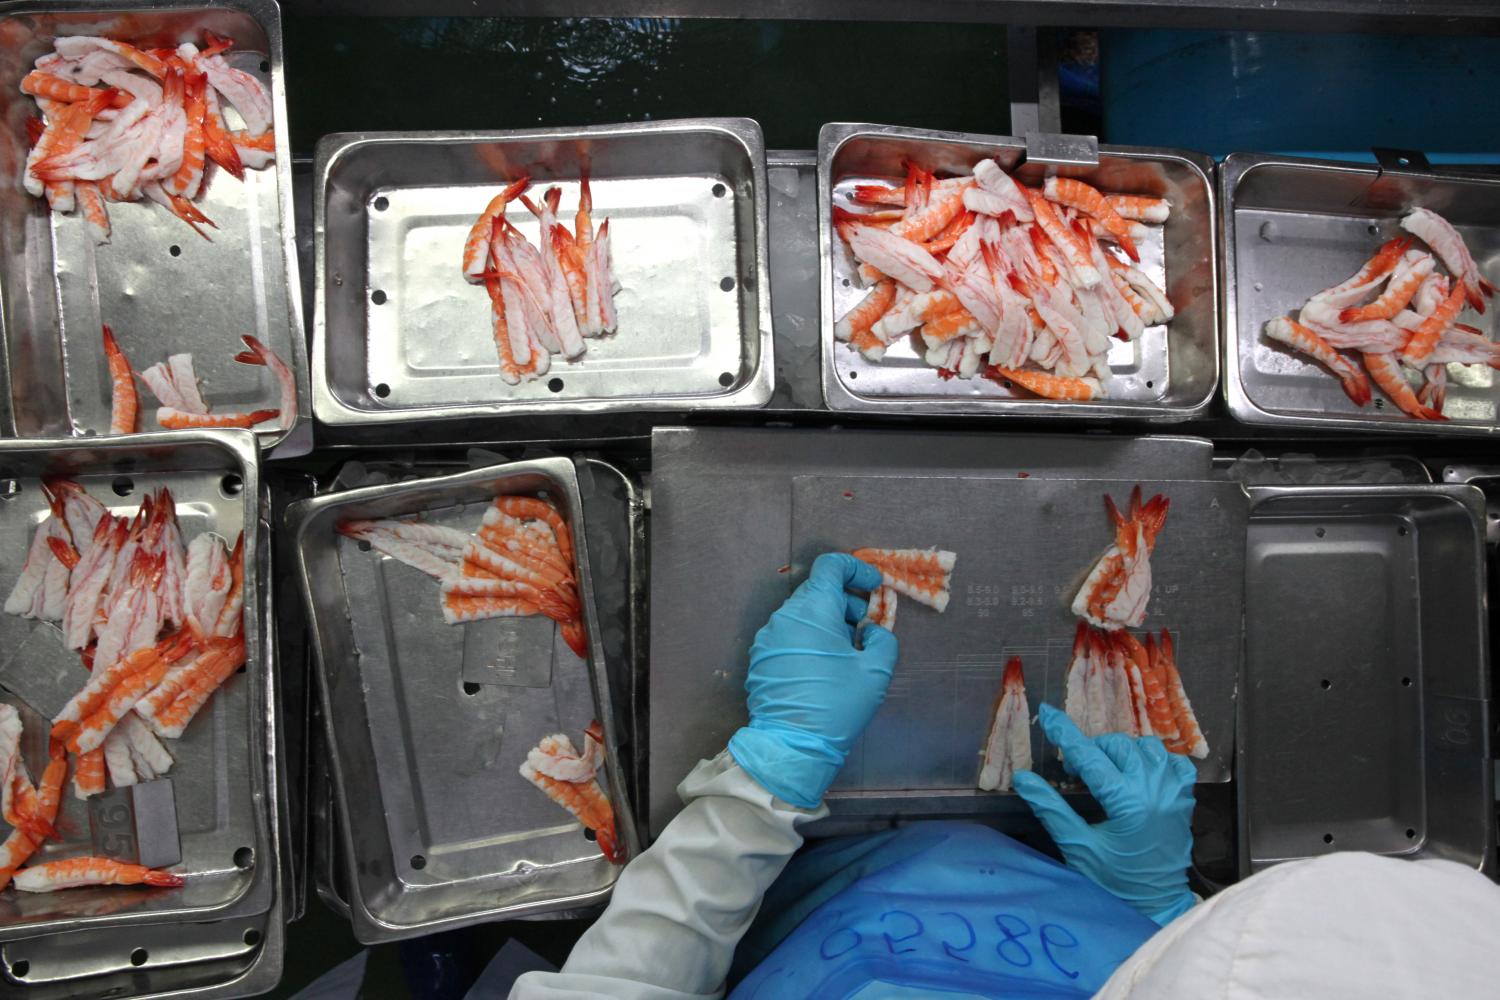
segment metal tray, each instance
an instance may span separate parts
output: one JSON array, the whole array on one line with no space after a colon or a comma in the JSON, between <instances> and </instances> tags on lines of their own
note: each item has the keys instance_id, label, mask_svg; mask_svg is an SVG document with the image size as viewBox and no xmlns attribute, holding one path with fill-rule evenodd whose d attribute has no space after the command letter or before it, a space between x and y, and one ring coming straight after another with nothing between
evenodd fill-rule
<instances>
[{"instance_id":1,"label":"metal tray","mask_svg":"<svg viewBox=\"0 0 1500 1000\"><path fill-rule=\"evenodd\" d=\"M1484 497L1471 486L1253 488L1246 568L1246 634L1237 748L1241 872L1247 875L1277 862L1347 850L1454 860L1483 869L1492 863L1494 845L1483 539Z\"/></svg>"},{"instance_id":2,"label":"metal tray","mask_svg":"<svg viewBox=\"0 0 1500 1000\"><path fill-rule=\"evenodd\" d=\"M1185 438L1123 438L897 431L661 428L654 433L652 451L650 559L651 675L645 746L648 762L649 831L654 838L682 807L674 788L699 760L718 754L745 719L744 669L753 634L786 596L785 574L792 558L794 480L800 476L1014 480L1020 477L1177 480L1211 479L1212 446L1207 441ZM970 815L976 808L1003 809L1007 796L951 795L940 788L905 793L852 794L829 800L835 818L857 814L884 821L899 815ZM1088 534L1102 550L1104 515L1093 487L1100 528ZM959 559L966 572L983 573L983 558ZM914 535L911 544L937 544ZM1082 563L1062 575L1083 571Z\"/></svg>"},{"instance_id":3,"label":"metal tray","mask_svg":"<svg viewBox=\"0 0 1500 1000\"><path fill-rule=\"evenodd\" d=\"M728 118L505 132L352 133L327 136L318 145L315 185L317 300L313 344L316 417L325 426L352 430L385 424L525 414L760 406L770 398L773 369L767 269L766 175L760 127L749 119ZM617 298L621 328L615 336L592 340L581 364L556 361L548 378L507 387L498 373L485 289L466 283L459 273L459 252L468 229L502 182L526 170L539 186L561 186L565 217L570 219L583 169L590 170L596 221L611 217L615 267L624 289ZM536 220L518 203L507 217L535 242Z\"/></svg>"},{"instance_id":4,"label":"metal tray","mask_svg":"<svg viewBox=\"0 0 1500 1000\"><path fill-rule=\"evenodd\" d=\"M110 324L138 370L180 351L192 351L208 403L218 409L277 407L280 394L271 375L232 361L244 333L254 334L287 361L297 375L300 419L310 416L306 358L294 236L280 13L274 0L160 0L143 9L108 0L21 1L0 7L0 115L9 125L0 132L0 341L5 361L0 380L0 434L23 437L64 437L103 433L109 423L110 389L100 333L101 322ZM277 153L274 168L247 172L243 183L221 173L211 178L200 206L218 225L209 243L153 203L110 204L112 243L96 249L79 214L55 215L23 190L18 172L25 159L24 117L35 112L33 102L19 93L19 80L59 34L99 34L154 46L198 39L205 28L237 42L225 58L269 83L275 112ZM293 437L277 429L257 432L268 446L288 439L287 455L310 448L310 432L304 428ZM154 425L154 407L144 410L142 422Z\"/></svg>"},{"instance_id":5,"label":"metal tray","mask_svg":"<svg viewBox=\"0 0 1500 1000\"><path fill-rule=\"evenodd\" d=\"M1199 153L1150 147L1100 146L1095 167L1028 156L1026 140L879 125L836 123L823 126L818 141L818 204L821 294L822 381L829 408L876 413L929 413L1044 416L1070 418L1123 418L1161 422L1187 420L1205 414L1214 397L1219 373L1219 348L1213 160ZM1164 284L1178 314L1167 326L1150 328L1134 343L1117 343L1109 355L1112 378L1105 384L1110 398L1082 403L1021 398L994 381L982 378L942 380L906 342L895 343L880 363L869 362L833 337L834 322L867 293L852 276L850 256L835 251L831 217L832 195L855 184L901 177L907 159L938 171L965 172L983 158L992 158L1027 185L1039 185L1048 173L1076 177L1113 193L1132 193L1169 198L1173 212L1166 226L1152 227L1150 240L1141 248L1143 270Z\"/></svg>"},{"instance_id":6,"label":"metal tray","mask_svg":"<svg viewBox=\"0 0 1500 1000\"><path fill-rule=\"evenodd\" d=\"M1381 242L1401 233L1398 220L1413 207L1428 207L1448 218L1462 233L1478 265L1493 281L1500 279L1500 180L1437 170L1421 172L1337 162L1234 153L1219 170L1223 227L1225 392L1232 415L1244 423L1422 434L1488 434L1500 431L1500 385L1493 370L1480 366L1450 366L1446 421L1413 421L1376 393L1376 402L1359 409L1346 397L1337 381L1320 366L1264 341L1261 331L1267 321L1300 308L1311 295L1352 275ZM1493 335L1495 308L1479 317L1467 310L1463 318Z\"/></svg>"},{"instance_id":7,"label":"metal tray","mask_svg":"<svg viewBox=\"0 0 1500 1000\"><path fill-rule=\"evenodd\" d=\"M316 636L319 687L327 725L355 936L369 944L490 920L587 905L605 898L619 872L559 809L520 777L515 767L539 738L560 728L576 731L595 717L605 726L609 786L621 837L632 852L637 844L618 748L616 718L599 631L577 474L570 459L548 458L489 467L443 477L359 489L300 502L287 515L296 539L302 590ZM546 630L554 662L549 681L477 683L496 640L513 622L493 621L452 628L442 623L435 584L409 568L360 550L332 530L339 519L426 513L430 520L473 528L488 501L500 493L532 493L544 490L554 495L579 540L576 563L591 659L584 665Z\"/></svg>"},{"instance_id":8,"label":"metal tray","mask_svg":"<svg viewBox=\"0 0 1500 1000\"><path fill-rule=\"evenodd\" d=\"M271 679L261 613L263 565L260 572L248 574L245 582L247 670L216 693L210 710L168 747L176 762L169 775L176 795L183 860L174 870L188 876L187 886L166 892L110 887L32 896L12 893L0 900L0 942L91 927L187 920L223 919L263 914L273 902L275 878L260 871L272 830L267 795L274 796L274 742ZM113 500L116 515L133 512L142 493L165 484L173 490L185 536L213 529L230 538L244 530L247 552L260 553L259 489L255 438L246 431L144 434L96 441L0 440L0 484L10 484L0 504L0 550L9 555L0 573L0 588L9 591L34 529L47 509L38 484L43 475L65 475L82 483L97 500ZM45 756L47 720L77 688L81 675L76 653L64 649L57 626L0 614L0 683L5 700L20 707L27 724L24 748L34 774ZM43 859L78 854L88 849L88 806L66 791L58 824L64 840L51 842L37 855Z\"/></svg>"}]
</instances>

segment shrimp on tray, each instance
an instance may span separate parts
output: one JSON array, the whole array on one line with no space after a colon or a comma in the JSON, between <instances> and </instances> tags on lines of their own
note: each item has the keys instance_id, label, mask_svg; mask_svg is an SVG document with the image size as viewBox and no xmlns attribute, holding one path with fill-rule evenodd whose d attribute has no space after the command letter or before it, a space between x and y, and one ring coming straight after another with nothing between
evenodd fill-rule
<instances>
[{"instance_id":1,"label":"shrimp on tray","mask_svg":"<svg viewBox=\"0 0 1500 1000\"><path fill-rule=\"evenodd\" d=\"M1157 495L1143 504L1141 489L1138 485L1132 492L1127 512L1122 514L1111 497L1105 496L1106 509L1115 528L1115 541L1097 560L1072 602L1072 613L1101 628L1108 629L1138 626L1144 621L1151 588L1150 554L1166 519L1169 502L1165 496Z\"/></svg>"},{"instance_id":2,"label":"shrimp on tray","mask_svg":"<svg viewBox=\"0 0 1500 1000\"><path fill-rule=\"evenodd\" d=\"M544 738L530 751L519 769L523 777L545 793L552 801L565 809L594 834L601 851L611 863L620 864L625 861L625 851L618 838L613 809L595 777L604 758L602 725L595 720L584 732L584 751L580 754L566 735L559 733Z\"/></svg>"},{"instance_id":3,"label":"shrimp on tray","mask_svg":"<svg viewBox=\"0 0 1500 1000\"><path fill-rule=\"evenodd\" d=\"M202 395L191 354L177 354L138 373L137 377L157 399L156 421L161 427L173 430L195 428L253 428L276 419L278 429L289 429L296 420L297 396L295 376L283 360L254 336L245 335L241 339L248 349L233 356L237 363L266 368L277 385L280 407L245 411L212 411ZM124 388L129 390L130 411L128 419L133 421L135 395L129 366L116 348L111 355L111 370L116 386L115 415L111 425L124 427L128 418L120 414ZM106 326L106 344L113 343Z\"/></svg>"},{"instance_id":4,"label":"shrimp on tray","mask_svg":"<svg viewBox=\"0 0 1500 1000\"><path fill-rule=\"evenodd\" d=\"M26 892L49 892L64 889L100 885L144 885L156 887L178 887L185 883L183 876L134 864L124 863L101 857L76 857L27 867L15 872L13 882L15 889Z\"/></svg>"},{"instance_id":5,"label":"shrimp on tray","mask_svg":"<svg viewBox=\"0 0 1500 1000\"><path fill-rule=\"evenodd\" d=\"M1127 630L1104 631L1079 621L1066 681L1064 710L1087 737L1115 731L1132 736L1156 736L1169 751L1199 759L1206 758L1209 749L1176 668L1174 640L1165 628L1159 638L1148 634L1144 645Z\"/></svg>"},{"instance_id":6,"label":"shrimp on tray","mask_svg":"<svg viewBox=\"0 0 1500 1000\"><path fill-rule=\"evenodd\" d=\"M945 611L951 598L951 577L956 561L956 553L935 549L893 549L861 548L853 552L854 557L874 566L881 574L883 583L872 592L865 620L889 629L894 627L898 593L941 613Z\"/></svg>"},{"instance_id":7,"label":"shrimp on tray","mask_svg":"<svg viewBox=\"0 0 1500 1000\"><path fill-rule=\"evenodd\" d=\"M1021 657L1012 657L1004 669L1001 688L993 710L991 723L982 752L982 762L976 785L984 791L1009 791L1012 787L1012 777L1016 771L1030 769L1032 765L1029 707L1026 696Z\"/></svg>"}]
</instances>

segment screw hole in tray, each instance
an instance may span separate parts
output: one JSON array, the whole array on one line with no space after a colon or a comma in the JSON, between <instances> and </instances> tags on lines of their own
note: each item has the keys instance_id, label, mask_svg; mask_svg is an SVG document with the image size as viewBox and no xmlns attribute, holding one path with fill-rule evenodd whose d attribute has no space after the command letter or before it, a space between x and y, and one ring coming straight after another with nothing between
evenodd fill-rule
<instances>
[{"instance_id":1,"label":"screw hole in tray","mask_svg":"<svg viewBox=\"0 0 1500 1000\"><path fill-rule=\"evenodd\" d=\"M734 384L735 378L734 374L730 372L723 372L718 378L718 383L723 387L727 388Z\"/></svg>"},{"instance_id":2,"label":"screw hole in tray","mask_svg":"<svg viewBox=\"0 0 1500 1000\"><path fill-rule=\"evenodd\" d=\"M24 978L29 972L29 960L20 959L12 963L11 968L12 975L16 978Z\"/></svg>"},{"instance_id":3,"label":"screw hole in tray","mask_svg":"<svg viewBox=\"0 0 1500 1000\"><path fill-rule=\"evenodd\" d=\"M1409 839L1415 839L1416 835L1416 830L1412 828L1408 828L1405 832L1406 837Z\"/></svg>"},{"instance_id":4,"label":"screw hole in tray","mask_svg":"<svg viewBox=\"0 0 1500 1000\"><path fill-rule=\"evenodd\" d=\"M730 276L726 276L719 282L719 286L724 292L732 291L735 285L735 279Z\"/></svg>"},{"instance_id":5,"label":"screw hole in tray","mask_svg":"<svg viewBox=\"0 0 1500 1000\"><path fill-rule=\"evenodd\" d=\"M169 246L168 251L169 255L175 258L181 255L181 246L174 244Z\"/></svg>"},{"instance_id":6,"label":"screw hole in tray","mask_svg":"<svg viewBox=\"0 0 1500 1000\"><path fill-rule=\"evenodd\" d=\"M246 945L253 947L259 944L261 940L261 936L260 932L252 928L245 931L243 936L243 940Z\"/></svg>"},{"instance_id":7,"label":"screw hole in tray","mask_svg":"<svg viewBox=\"0 0 1500 1000\"><path fill-rule=\"evenodd\" d=\"M1148 389L1154 388L1154 380L1148 380L1145 384Z\"/></svg>"},{"instance_id":8,"label":"screw hole in tray","mask_svg":"<svg viewBox=\"0 0 1500 1000\"><path fill-rule=\"evenodd\" d=\"M1326 534L1326 529L1322 527L1315 528L1315 536L1322 539Z\"/></svg>"},{"instance_id":9,"label":"screw hole in tray","mask_svg":"<svg viewBox=\"0 0 1500 1000\"><path fill-rule=\"evenodd\" d=\"M427 861L423 855L418 854L411 857L410 862L411 867L416 870L421 870L425 868Z\"/></svg>"},{"instance_id":10,"label":"screw hole in tray","mask_svg":"<svg viewBox=\"0 0 1500 1000\"><path fill-rule=\"evenodd\" d=\"M585 827L583 833L586 840L593 842L597 841L597 835L593 829Z\"/></svg>"},{"instance_id":11,"label":"screw hole in tray","mask_svg":"<svg viewBox=\"0 0 1500 1000\"><path fill-rule=\"evenodd\" d=\"M481 685L471 682L463 682L462 687L464 694L471 696L477 695L481 689Z\"/></svg>"},{"instance_id":12,"label":"screw hole in tray","mask_svg":"<svg viewBox=\"0 0 1500 1000\"><path fill-rule=\"evenodd\" d=\"M134 486L133 478L126 476L118 476L112 481L111 486L113 492L118 496L123 498L128 496L133 492Z\"/></svg>"},{"instance_id":13,"label":"screw hole in tray","mask_svg":"<svg viewBox=\"0 0 1500 1000\"><path fill-rule=\"evenodd\" d=\"M137 948L131 952L129 960L132 966L138 967L146 964L149 959L149 954L147 950L143 948Z\"/></svg>"},{"instance_id":14,"label":"screw hole in tray","mask_svg":"<svg viewBox=\"0 0 1500 1000\"><path fill-rule=\"evenodd\" d=\"M1401 682L1402 687L1411 687L1413 683L1411 677L1402 677Z\"/></svg>"},{"instance_id":15,"label":"screw hole in tray","mask_svg":"<svg viewBox=\"0 0 1500 1000\"><path fill-rule=\"evenodd\" d=\"M371 546L370 542L364 539L360 539L356 541L358 549L362 552L366 552L371 551L372 546Z\"/></svg>"},{"instance_id":16,"label":"screw hole in tray","mask_svg":"<svg viewBox=\"0 0 1500 1000\"><path fill-rule=\"evenodd\" d=\"M1330 833L1325 833L1323 836L1323 842L1326 844L1332 844L1334 841L1334 836Z\"/></svg>"},{"instance_id":17,"label":"screw hole in tray","mask_svg":"<svg viewBox=\"0 0 1500 1000\"><path fill-rule=\"evenodd\" d=\"M1378 235L1379 231L1379 225L1372 223L1367 226L1367 232L1371 235ZM1403 158L1397 162L1399 162L1404 165L1407 161Z\"/></svg>"},{"instance_id":18,"label":"screw hole in tray","mask_svg":"<svg viewBox=\"0 0 1500 1000\"><path fill-rule=\"evenodd\" d=\"M850 287L851 283L850 279L844 278L842 282L843 287Z\"/></svg>"},{"instance_id":19,"label":"screw hole in tray","mask_svg":"<svg viewBox=\"0 0 1500 1000\"><path fill-rule=\"evenodd\" d=\"M858 372L852 370L848 373L848 377L852 380L858 378Z\"/></svg>"},{"instance_id":20,"label":"screw hole in tray","mask_svg":"<svg viewBox=\"0 0 1500 1000\"><path fill-rule=\"evenodd\" d=\"M550 391L554 393L559 393L564 389L565 385L564 381L560 378L554 377L548 381L547 386Z\"/></svg>"},{"instance_id":21,"label":"screw hole in tray","mask_svg":"<svg viewBox=\"0 0 1500 1000\"><path fill-rule=\"evenodd\" d=\"M1320 682L1320 686L1323 690L1327 690L1331 688L1331 681L1327 679L1322 679Z\"/></svg>"},{"instance_id":22,"label":"screw hole in tray","mask_svg":"<svg viewBox=\"0 0 1500 1000\"><path fill-rule=\"evenodd\" d=\"M373 203L373 208L377 211L385 211L389 206L389 201L387 197L383 196L378 196Z\"/></svg>"},{"instance_id":23,"label":"screw hole in tray","mask_svg":"<svg viewBox=\"0 0 1500 1000\"><path fill-rule=\"evenodd\" d=\"M712 195L716 198L723 198L727 192L727 188L721 183L715 183L711 189Z\"/></svg>"},{"instance_id":24,"label":"screw hole in tray","mask_svg":"<svg viewBox=\"0 0 1500 1000\"><path fill-rule=\"evenodd\" d=\"M1408 534L1408 530L1407 526L1403 525L1398 525L1397 532L1398 536L1405 536Z\"/></svg>"},{"instance_id":25,"label":"screw hole in tray","mask_svg":"<svg viewBox=\"0 0 1500 1000\"><path fill-rule=\"evenodd\" d=\"M243 870L251 868L254 864L255 860L255 853L252 847L245 846L237 849L234 853L233 858L233 862L236 867Z\"/></svg>"},{"instance_id":26,"label":"screw hole in tray","mask_svg":"<svg viewBox=\"0 0 1500 1000\"><path fill-rule=\"evenodd\" d=\"M371 294L371 301L376 305L383 305L387 300L387 294L382 290L376 289Z\"/></svg>"},{"instance_id":27,"label":"screw hole in tray","mask_svg":"<svg viewBox=\"0 0 1500 1000\"><path fill-rule=\"evenodd\" d=\"M259 67L261 72L266 73L270 71L270 64L268 60L260 60Z\"/></svg>"},{"instance_id":28,"label":"screw hole in tray","mask_svg":"<svg viewBox=\"0 0 1500 1000\"><path fill-rule=\"evenodd\" d=\"M382 399L387 398L391 392L390 386L385 383L379 383L373 387L374 395Z\"/></svg>"},{"instance_id":29,"label":"screw hole in tray","mask_svg":"<svg viewBox=\"0 0 1500 1000\"><path fill-rule=\"evenodd\" d=\"M226 497L231 498L240 495L243 490L243 481L240 475L233 473L228 473L222 477L220 484L222 494Z\"/></svg>"}]
</instances>

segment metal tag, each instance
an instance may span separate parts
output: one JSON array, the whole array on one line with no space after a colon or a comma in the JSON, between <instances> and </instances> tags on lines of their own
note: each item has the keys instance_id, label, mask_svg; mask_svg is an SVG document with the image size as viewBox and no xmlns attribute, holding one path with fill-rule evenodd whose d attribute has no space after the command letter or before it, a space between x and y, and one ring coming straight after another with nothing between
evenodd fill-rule
<instances>
[{"instance_id":1,"label":"metal tag","mask_svg":"<svg viewBox=\"0 0 1500 1000\"><path fill-rule=\"evenodd\" d=\"M90 835L94 854L117 861L155 868L171 867L182 860L173 786L170 779L159 779L107 791L89 799L88 808Z\"/></svg>"},{"instance_id":2,"label":"metal tag","mask_svg":"<svg viewBox=\"0 0 1500 1000\"><path fill-rule=\"evenodd\" d=\"M1026 151L1026 162L1068 167L1097 167L1099 163L1098 141L1096 136L1033 132L1025 135Z\"/></svg>"},{"instance_id":3,"label":"metal tag","mask_svg":"<svg viewBox=\"0 0 1500 1000\"><path fill-rule=\"evenodd\" d=\"M520 618L500 618L468 623L465 627L462 679L465 683L528 687L548 687L551 683L555 641L555 623L541 615Z\"/></svg>"}]
</instances>

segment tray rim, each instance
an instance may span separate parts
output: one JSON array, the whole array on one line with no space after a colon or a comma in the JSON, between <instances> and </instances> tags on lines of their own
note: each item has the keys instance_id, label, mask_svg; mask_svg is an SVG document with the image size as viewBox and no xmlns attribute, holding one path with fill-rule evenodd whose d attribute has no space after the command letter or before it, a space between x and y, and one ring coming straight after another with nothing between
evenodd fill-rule
<instances>
[{"instance_id":1,"label":"tray rim","mask_svg":"<svg viewBox=\"0 0 1500 1000\"><path fill-rule=\"evenodd\" d=\"M508 906L485 906L439 919L398 924L372 913L360 890L358 864L350 820L348 796L329 696L329 669L321 639L322 631L308 578L305 538L316 522L333 509L407 494L467 486L505 475L539 474L558 482L568 495L575 536L581 540L584 515L574 462L568 457L554 456L484 466L458 473L357 488L303 499L287 507L285 527L293 539L297 580L312 635L317 693L321 703L331 790L338 816L339 837L345 871L345 900L357 940L365 944L377 944L494 920L511 919L595 904L608 898L623 866L613 866L614 877L607 886L584 893ZM574 546L589 645L590 685L609 746L619 746L606 669L594 662L594 651L603 648L593 604L592 576L585 545ZM606 763L618 828L632 857L641 850L634 824L634 810L618 753L608 753Z\"/></svg>"},{"instance_id":2,"label":"tray rim","mask_svg":"<svg viewBox=\"0 0 1500 1000\"><path fill-rule=\"evenodd\" d=\"M1241 424L1345 430L1386 434L1480 436L1500 435L1500 419L1487 425L1435 421L1389 420L1361 414L1319 416L1264 408L1249 397L1242 376L1238 314L1234 193L1242 178L1253 169L1265 166L1281 166L1359 174L1377 179L1384 171L1377 165L1325 159L1250 152L1234 152L1225 157L1218 170L1221 245L1220 262L1222 358L1222 391L1231 416ZM1490 188L1495 197L1500 197L1500 179L1433 167L1414 176Z\"/></svg>"},{"instance_id":3,"label":"tray rim","mask_svg":"<svg viewBox=\"0 0 1500 1000\"><path fill-rule=\"evenodd\" d=\"M297 418L287 430L255 430L273 457L296 457L311 451L313 410L310 398L311 382L305 330L292 189L292 164L284 73L284 45L280 7L276 0L154 0L143 10L126 0L0 0L0 18L36 13L59 14L129 14L217 9L236 11L255 19L266 33L276 159L273 165L277 186L279 246L282 256L287 299L287 326L293 356L287 360L297 383ZM94 440L72 435L55 438L18 437L5 440ZM14 431L14 416L5 403L6 426ZM8 392L13 390L7 373L3 383Z\"/></svg>"},{"instance_id":4,"label":"tray rim","mask_svg":"<svg viewBox=\"0 0 1500 1000\"><path fill-rule=\"evenodd\" d=\"M269 855L256 861L257 872L245 890L233 899L211 906L123 912L93 917L56 919L0 929L0 942L10 942L52 933L187 921L197 922L249 915L238 912L259 884L263 864L279 868L278 833L272 821L278 792L275 689L269 637L263 634L266 602L262 593L261 562L258 556L256 570L245 574L247 669L248 718L246 736L251 752L266 758L266 769L252 767L249 771L257 850ZM262 519L257 437L246 429L148 432L95 438L0 438L0 461L13 454L29 454L50 458L61 452L98 450L103 452L205 445L223 450L239 465L242 482L243 522L247 551L262 554L260 532ZM280 903L280 872L271 870L271 907Z\"/></svg>"},{"instance_id":5,"label":"tray rim","mask_svg":"<svg viewBox=\"0 0 1500 1000\"><path fill-rule=\"evenodd\" d=\"M922 399L886 399L867 397L851 392L836 373L832 283L832 159L846 142L857 137L880 137L989 146L1026 153L1025 138L855 122L831 122L821 127L816 150L819 265L819 321L821 379L825 405L832 411L875 413L930 414L1143 421L1156 424L1189 421L1206 415L1217 396L1222 378L1221 331L1213 331L1206 346L1213 363L1212 383L1199 399L1181 407L1128 401L1078 403L1052 400L932 398ZM1210 261L1219 261L1220 232L1216 167L1211 156L1195 151L1175 148L1099 144L1099 156L1146 160L1175 160L1195 170L1203 182L1208 205ZM1222 325L1222 277L1218 264L1209 269L1214 305L1211 312L1215 326Z\"/></svg>"},{"instance_id":6,"label":"tray rim","mask_svg":"<svg viewBox=\"0 0 1500 1000\"><path fill-rule=\"evenodd\" d=\"M322 136L316 147L313 172L314 300L311 361L312 407L316 422L328 429L363 428L523 416L710 409L760 408L770 401L774 385L775 364L770 305L768 200L769 196L764 139L759 123L749 117L702 117L645 122L512 130L414 130L339 132ZM411 143L454 145L541 140L605 139L640 134L668 135L704 131L722 133L740 144L751 164L755 249L753 264L759 351L756 366L739 389L714 395L676 398L646 397L601 400L468 403L449 407L423 406L373 411L346 404L331 388L328 377L327 266L327 191L331 170L352 151L371 146Z\"/></svg>"},{"instance_id":7,"label":"tray rim","mask_svg":"<svg viewBox=\"0 0 1500 1000\"><path fill-rule=\"evenodd\" d=\"M1480 598L1476 605L1475 627L1479 646L1476 689L1472 699L1490 707L1493 695L1490 683L1491 656L1488 624L1486 620L1486 545L1483 526L1486 518L1485 495L1480 488L1469 483L1432 483L1428 484L1281 486L1248 486L1250 524L1255 520L1257 508L1281 498L1358 498L1437 497L1451 501L1467 511L1476 554L1473 585ZM1236 710L1234 753L1237 847L1240 878L1251 875L1256 860L1251 853L1247 782L1238 779L1251 741L1244 712ZM1487 802L1493 791L1494 772L1489 727L1481 725L1476 782ZM1496 840L1495 823L1487 822L1475 870L1492 878ZM1247 690L1249 664L1247 630L1242 627L1239 687ZM1262 859L1260 871L1275 865L1306 858ZM1247 538L1246 573L1250 564Z\"/></svg>"}]
</instances>

